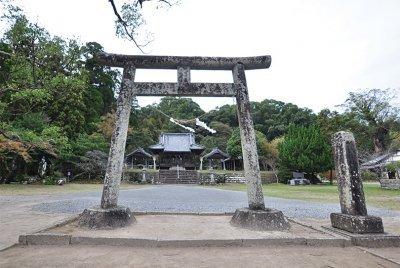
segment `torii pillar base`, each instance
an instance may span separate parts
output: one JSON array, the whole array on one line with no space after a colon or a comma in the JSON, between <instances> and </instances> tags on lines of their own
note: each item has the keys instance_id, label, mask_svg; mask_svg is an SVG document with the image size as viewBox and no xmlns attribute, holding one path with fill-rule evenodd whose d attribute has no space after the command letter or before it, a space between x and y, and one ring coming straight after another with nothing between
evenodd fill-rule
<instances>
[{"instance_id":1,"label":"torii pillar base","mask_svg":"<svg viewBox=\"0 0 400 268\"><path fill-rule=\"evenodd\" d=\"M332 227L347 231L347 232L360 234L377 233L384 233L384 229L381 217L370 216L366 216L352 215L340 213L331 213L330 216Z\"/></svg>"},{"instance_id":2,"label":"torii pillar base","mask_svg":"<svg viewBox=\"0 0 400 268\"><path fill-rule=\"evenodd\" d=\"M237 209L230 222L232 226L248 229L260 231L281 231L290 229L290 224L286 219L281 211L273 209L267 208L260 210L253 210L246 208Z\"/></svg>"},{"instance_id":3,"label":"torii pillar base","mask_svg":"<svg viewBox=\"0 0 400 268\"><path fill-rule=\"evenodd\" d=\"M136 220L129 208L121 206L117 206L119 207L104 209L99 207L95 207L87 209L85 209L78 219L78 224L83 227L86 227L92 229L111 229L123 227L130 225L136 222Z\"/></svg>"}]
</instances>

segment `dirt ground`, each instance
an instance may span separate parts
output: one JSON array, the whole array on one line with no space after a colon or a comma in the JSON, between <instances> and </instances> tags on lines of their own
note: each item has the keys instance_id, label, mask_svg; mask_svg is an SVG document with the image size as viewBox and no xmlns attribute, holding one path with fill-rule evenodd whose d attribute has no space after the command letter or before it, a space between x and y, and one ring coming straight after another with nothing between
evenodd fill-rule
<instances>
[{"instance_id":1,"label":"dirt ground","mask_svg":"<svg viewBox=\"0 0 400 268\"><path fill-rule=\"evenodd\" d=\"M358 248L334 248L324 247L320 248L310 247L285 247L263 248L258 247L240 248L157 248L140 248L93 246L37 246L33 247L16 247L0 252L0 267L120 267L247 267L350 267L354 268L381 267L400 267L400 265L373 255Z\"/></svg>"}]
</instances>

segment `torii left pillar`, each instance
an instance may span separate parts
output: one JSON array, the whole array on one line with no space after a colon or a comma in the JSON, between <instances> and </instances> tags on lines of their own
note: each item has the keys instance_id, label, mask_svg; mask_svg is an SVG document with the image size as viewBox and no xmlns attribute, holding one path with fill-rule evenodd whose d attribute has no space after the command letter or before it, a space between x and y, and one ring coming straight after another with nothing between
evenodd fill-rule
<instances>
[{"instance_id":1,"label":"torii left pillar","mask_svg":"<svg viewBox=\"0 0 400 268\"><path fill-rule=\"evenodd\" d=\"M129 208L118 206L119 188L123 171L124 157L128 129L129 119L134 93L130 84L134 82L136 69L131 66L124 67L121 89L117 100L116 123L112 137L107 165L101 202L101 206L87 209L80 215L79 224L93 229L102 228L113 228L126 226L136 221Z\"/></svg>"}]
</instances>

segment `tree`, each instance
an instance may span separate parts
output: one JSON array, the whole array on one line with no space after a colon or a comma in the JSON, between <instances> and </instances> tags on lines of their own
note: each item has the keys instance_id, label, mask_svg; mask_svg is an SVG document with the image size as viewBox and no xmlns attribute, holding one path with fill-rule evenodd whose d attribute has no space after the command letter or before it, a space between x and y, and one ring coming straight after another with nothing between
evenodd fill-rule
<instances>
[{"instance_id":1,"label":"tree","mask_svg":"<svg viewBox=\"0 0 400 268\"><path fill-rule=\"evenodd\" d=\"M78 169L80 173L74 176L74 179L80 177L91 179L101 179L104 175L106 170L107 164L107 154L101 151L95 150L91 151L86 152L85 156L80 157L80 161L77 164Z\"/></svg>"},{"instance_id":2,"label":"tree","mask_svg":"<svg viewBox=\"0 0 400 268\"><path fill-rule=\"evenodd\" d=\"M145 21L141 12L144 2L155 2L158 4L157 9L160 7L171 7L172 5L177 3L177 1L167 0L133 0L130 2L122 4L121 12L116 5L114 0L109 0L109 2L115 15L117 19L115 23L116 23L116 32L117 36L124 38L133 42L138 49L144 54L143 48L152 41L141 44L137 41L138 34L138 30L145 22Z\"/></svg>"},{"instance_id":3,"label":"tree","mask_svg":"<svg viewBox=\"0 0 400 268\"><path fill-rule=\"evenodd\" d=\"M233 131L231 127L223 123L214 121L210 123L210 127L215 130L216 130L216 134L205 133L202 137L200 141L201 144L206 147L205 153L211 152L210 151L214 148L218 148L223 151L226 151L227 147L227 142L228 140L231 136Z\"/></svg>"},{"instance_id":4,"label":"tree","mask_svg":"<svg viewBox=\"0 0 400 268\"><path fill-rule=\"evenodd\" d=\"M206 121L210 122L214 121L216 122L220 122L230 126L231 128L235 128L238 127L236 105L224 105L220 107L209 112L203 117Z\"/></svg>"},{"instance_id":5,"label":"tree","mask_svg":"<svg viewBox=\"0 0 400 268\"><path fill-rule=\"evenodd\" d=\"M311 110L307 108L300 108L293 104L289 103L285 103L280 101L266 99L260 102L253 102L252 105L254 126L256 130L258 130L265 134L267 139L271 141L272 140L283 135L287 132L289 125L292 124L302 126L309 126L315 122L315 116Z\"/></svg>"},{"instance_id":6,"label":"tree","mask_svg":"<svg viewBox=\"0 0 400 268\"><path fill-rule=\"evenodd\" d=\"M327 138L318 127L314 125L306 127L291 125L282 143L280 143L278 147L279 151L279 170L287 170L291 171L304 172L308 178L313 179L316 173L325 171L331 169L332 165L332 152L330 144L327 142Z\"/></svg>"},{"instance_id":7,"label":"tree","mask_svg":"<svg viewBox=\"0 0 400 268\"><path fill-rule=\"evenodd\" d=\"M241 158L242 156L242 152L241 141L240 132L239 128L236 128L227 142L227 151L230 156L234 158ZM268 153L266 147L266 145L268 142L264 134L259 131L255 131L256 137L256 143L259 159L263 164L263 161L267 155Z\"/></svg>"},{"instance_id":8,"label":"tree","mask_svg":"<svg viewBox=\"0 0 400 268\"><path fill-rule=\"evenodd\" d=\"M387 150L390 143L390 134L391 130L400 129L400 109L392 104L396 97L396 91L388 89L384 90L378 89L371 89L357 92L351 92L346 102L342 105L345 109L346 113L348 113L365 129L363 129L370 137L373 144L374 153L378 154L382 154Z\"/></svg>"},{"instance_id":9,"label":"tree","mask_svg":"<svg viewBox=\"0 0 400 268\"><path fill-rule=\"evenodd\" d=\"M273 170L276 170L279 159L279 147L280 143L282 143L284 139L283 137L279 137L269 142L267 141L262 144L263 148L262 149L262 159L266 166L267 166Z\"/></svg>"},{"instance_id":10,"label":"tree","mask_svg":"<svg viewBox=\"0 0 400 268\"><path fill-rule=\"evenodd\" d=\"M95 42L89 42L82 48L85 61L85 68L88 72L89 82L93 91L98 92L101 97L101 104L98 108L97 106L96 109L97 114L102 115L111 112L115 105L115 101L114 92L116 92L119 85L118 79L120 75L119 71L110 69L110 67L99 65L93 57L96 53L103 52L103 47L99 43Z\"/></svg>"},{"instance_id":11,"label":"tree","mask_svg":"<svg viewBox=\"0 0 400 268\"><path fill-rule=\"evenodd\" d=\"M273 100L267 99L260 102L251 102L252 115L253 115L254 128L264 134L269 141L270 141L285 134L290 124L308 126L315 123L315 116L311 110L306 108L300 108L294 104ZM209 121L218 121L227 124L233 128L238 127L236 105L225 105L217 109L210 111L204 118Z\"/></svg>"}]
</instances>

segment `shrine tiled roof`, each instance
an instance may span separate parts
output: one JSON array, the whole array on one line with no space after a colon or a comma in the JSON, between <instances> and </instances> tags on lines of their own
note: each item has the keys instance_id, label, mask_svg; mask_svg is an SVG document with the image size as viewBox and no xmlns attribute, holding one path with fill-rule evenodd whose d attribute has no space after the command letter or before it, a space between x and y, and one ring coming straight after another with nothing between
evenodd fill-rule
<instances>
[{"instance_id":1,"label":"shrine tiled roof","mask_svg":"<svg viewBox=\"0 0 400 268\"><path fill-rule=\"evenodd\" d=\"M204 146L196 144L194 135L191 133L162 133L159 139L159 143L151 146L148 148L154 152L156 151L171 152L187 152L189 153L195 151L197 152L202 151L206 148Z\"/></svg>"},{"instance_id":2,"label":"shrine tiled roof","mask_svg":"<svg viewBox=\"0 0 400 268\"><path fill-rule=\"evenodd\" d=\"M152 155L145 151L143 148L140 147L138 148L127 155L126 154L126 158L133 156L136 156L152 158Z\"/></svg>"},{"instance_id":3,"label":"shrine tiled roof","mask_svg":"<svg viewBox=\"0 0 400 268\"><path fill-rule=\"evenodd\" d=\"M211 152L203 156L203 159L209 159L207 158L214 159L226 159L230 157L227 153L224 152L217 148L214 148Z\"/></svg>"}]
</instances>

